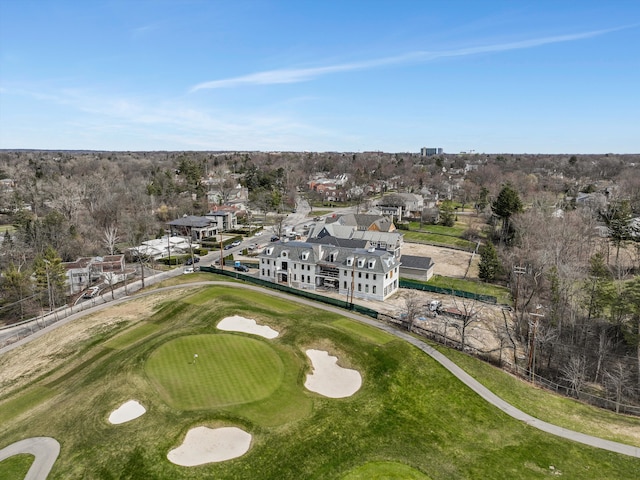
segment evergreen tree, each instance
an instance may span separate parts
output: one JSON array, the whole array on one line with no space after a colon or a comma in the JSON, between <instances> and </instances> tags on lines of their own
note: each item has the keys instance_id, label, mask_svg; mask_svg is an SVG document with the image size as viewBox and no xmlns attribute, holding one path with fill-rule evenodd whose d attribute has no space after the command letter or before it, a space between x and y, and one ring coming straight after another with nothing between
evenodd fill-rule
<instances>
[{"instance_id":1,"label":"evergreen tree","mask_svg":"<svg viewBox=\"0 0 640 480\"><path fill-rule=\"evenodd\" d=\"M618 264L620 247L625 243L632 239L633 228L631 223L633 215L629 200L619 200L610 202L605 212L600 213L601 218L606 224L609 230L609 237L611 242L616 248L616 264Z\"/></svg>"},{"instance_id":2,"label":"evergreen tree","mask_svg":"<svg viewBox=\"0 0 640 480\"><path fill-rule=\"evenodd\" d=\"M486 282L492 282L501 271L501 265L495 247L492 242L489 241L480 248L479 278Z\"/></svg>"},{"instance_id":3,"label":"evergreen tree","mask_svg":"<svg viewBox=\"0 0 640 480\"><path fill-rule=\"evenodd\" d=\"M502 223L502 228L500 237L500 241L509 241L513 236L513 229L511 225L511 217L515 214L519 213L523 211L523 205L517 192L517 191L507 184L503 187L498 196L491 206L493 213L501 219Z\"/></svg>"},{"instance_id":4,"label":"evergreen tree","mask_svg":"<svg viewBox=\"0 0 640 480\"><path fill-rule=\"evenodd\" d=\"M450 227L454 226L455 222L455 218L456 216L455 211L452 200L446 200L441 203L440 207L439 216L440 214L440 219L439 223L444 226Z\"/></svg>"}]
</instances>

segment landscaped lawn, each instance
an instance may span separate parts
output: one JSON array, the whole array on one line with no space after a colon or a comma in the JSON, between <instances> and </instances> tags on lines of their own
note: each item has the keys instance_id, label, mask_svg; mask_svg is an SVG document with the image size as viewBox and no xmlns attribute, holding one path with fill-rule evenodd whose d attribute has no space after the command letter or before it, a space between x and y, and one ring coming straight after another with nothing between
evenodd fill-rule
<instances>
[{"instance_id":1,"label":"landscaped lawn","mask_svg":"<svg viewBox=\"0 0 640 480\"><path fill-rule=\"evenodd\" d=\"M496 297L498 303L507 305L511 304L511 294L508 288L478 281L448 277L438 275L434 275L428 282L421 282L426 284L448 289L459 290L484 295L488 295Z\"/></svg>"},{"instance_id":2,"label":"landscaped lawn","mask_svg":"<svg viewBox=\"0 0 640 480\"><path fill-rule=\"evenodd\" d=\"M449 227L441 225L434 225L422 223L422 227L419 222L412 222L408 223L411 231L418 231L437 234L454 236L459 237L467 230L468 226L465 224L458 222L452 227Z\"/></svg>"},{"instance_id":3,"label":"landscaped lawn","mask_svg":"<svg viewBox=\"0 0 640 480\"><path fill-rule=\"evenodd\" d=\"M477 243L453 236L434 233L428 233L413 231L408 231L402 230L401 232L404 236L404 241L409 242L423 243L447 246L451 246L464 249L468 251L473 251Z\"/></svg>"},{"instance_id":4,"label":"landscaped lawn","mask_svg":"<svg viewBox=\"0 0 640 480\"><path fill-rule=\"evenodd\" d=\"M573 443L542 432L513 419L479 397L418 348L333 313L229 285L185 289L177 300L167 300L127 326L96 332L98 341L84 340L83 347L50 361L52 372L26 385L0 390L0 447L30 436L54 436L63 446L49 479L109 479L122 478L167 479L221 478L300 479L406 478L425 479L534 479L555 475L575 479L636 479L640 460ZM181 443L188 429L198 426L236 426L253 435L249 452L234 460L194 467L180 467L167 461L167 453ZM310 348L325 350L338 358L339 365L361 372L363 385L352 397L333 399L305 390L304 381L313 368L304 352ZM218 331L216 327L220 319L238 314L276 329L280 335L271 340L247 334ZM106 421L111 411L130 399L136 399L148 410L142 417L122 425L113 425ZM46 335L2 358L6 367L26 362L23 352L34 355ZM217 388L238 400L205 403ZM264 362L280 372L258 375L252 362ZM16 469L15 461L0 462L0 479ZM207 356L206 372L199 370L201 355ZM192 396L200 396L195 410L187 403ZM235 383L246 392L241 395L229 386ZM175 390L166 382L181 382L183 386ZM149 299L132 299L131 308ZM216 375L227 367L233 374ZM193 392L199 381L202 394ZM246 373L252 380L236 379ZM6 409L9 404L22 408Z\"/></svg>"}]
</instances>

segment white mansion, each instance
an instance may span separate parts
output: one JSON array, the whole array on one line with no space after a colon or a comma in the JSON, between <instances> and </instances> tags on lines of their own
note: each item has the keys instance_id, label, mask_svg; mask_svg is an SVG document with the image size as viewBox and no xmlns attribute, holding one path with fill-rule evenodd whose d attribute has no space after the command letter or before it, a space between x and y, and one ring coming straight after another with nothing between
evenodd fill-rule
<instances>
[{"instance_id":1,"label":"white mansion","mask_svg":"<svg viewBox=\"0 0 640 480\"><path fill-rule=\"evenodd\" d=\"M283 243L274 243L265 248L259 256L259 271L260 279L284 284L296 288L315 290L320 289L334 290L348 298L354 298L383 301L399 289L399 272L400 262L393 253L373 248L351 248L322 244L294 241Z\"/></svg>"}]
</instances>

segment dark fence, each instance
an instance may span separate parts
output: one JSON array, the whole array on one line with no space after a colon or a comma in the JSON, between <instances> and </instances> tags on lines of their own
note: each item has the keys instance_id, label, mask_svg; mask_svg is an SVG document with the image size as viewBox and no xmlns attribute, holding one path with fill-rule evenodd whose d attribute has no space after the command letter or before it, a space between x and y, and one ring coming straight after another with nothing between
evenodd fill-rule
<instances>
[{"instance_id":1,"label":"dark fence","mask_svg":"<svg viewBox=\"0 0 640 480\"><path fill-rule=\"evenodd\" d=\"M277 283L260 279L250 275L246 275L233 270L225 270L214 267L207 267L203 266L200 270L206 272L219 274L242 280L247 282L267 288L280 291L319 302L345 309L351 310L364 315L374 318L378 318L378 312L372 309L338 299L317 294L308 291L297 289Z\"/></svg>"},{"instance_id":2,"label":"dark fence","mask_svg":"<svg viewBox=\"0 0 640 480\"><path fill-rule=\"evenodd\" d=\"M413 289L432 292L442 294L458 296L459 297L472 299L488 303L497 304L497 298L493 296L480 294L448 288L430 285L406 279L400 279L399 284L399 288L404 288Z\"/></svg>"}]
</instances>

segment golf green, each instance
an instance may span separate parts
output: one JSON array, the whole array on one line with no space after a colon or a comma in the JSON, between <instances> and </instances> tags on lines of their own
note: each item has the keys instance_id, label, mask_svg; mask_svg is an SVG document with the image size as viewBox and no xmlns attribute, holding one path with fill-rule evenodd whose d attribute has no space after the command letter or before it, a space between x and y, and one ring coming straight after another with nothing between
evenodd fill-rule
<instances>
[{"instance_id":1,"label":"golf green","mask_svg":"<svg viewBox=\"0 0 640 480\"><path fill-rule=\"evenodd\" d=\"M145 366L146 373L164 401L174 408L182 410L194 410L248 403L268 397L279 387L284 375L284 365L277 352L264 341L258 340L237 335L221 334L205 334L180 337L162 345L151 354Z\"/></svg>"}]
</instances>

